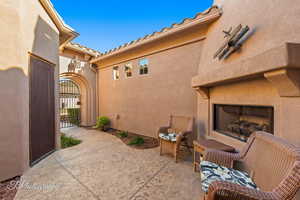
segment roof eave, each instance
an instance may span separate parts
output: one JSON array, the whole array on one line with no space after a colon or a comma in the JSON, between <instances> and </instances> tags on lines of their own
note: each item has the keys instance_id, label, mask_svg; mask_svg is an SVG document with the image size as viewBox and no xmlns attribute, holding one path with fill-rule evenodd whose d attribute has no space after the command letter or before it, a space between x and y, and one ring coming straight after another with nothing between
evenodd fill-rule
<instances>
[{"instance_id":1,"label":"roof eave","mask_svg":"<svg viewBox=\"0 0 300 200\"><path fill-rule=\"evenodd\" d=\"M213 22L217 20L222 14L222 10L220 9L218 10L220 11L212 14L207 14L207 16L201 18L190 23L182 25L165 32L158 34L157 36L151 37L135 44L130 45L119 50L117 50L105 55L97 57L91 60L91 63L95 63L99 61L124 52L141 46L160 39L165 37L176 33L195 26L202 24L208 24Z\"/></svg>"},{"instance_id":2,"label":"roof eave","mask_svg":"<svg viewBox=\"0 0 300 200\"><path fill-rule=\"evenodd\" d=\"M78 36L79 36L79 33L78 33L72 28L65 23L61 17L57 12L50 1L51 0L39 0L41 4L44 8L54 23L58 29L60 33L60 42L59 40L60 47L65 45L72 40Z\"/></svg>"},{"instance_id":3,"label":"roof eave","mask_svg":"<svg viewBox=\"0 0 300 200\"><path fill-rule=\"evenodd\" d=\"M89 51L85 50L83 50L79 48L73 46L69 43L64 46L65 49L69 49L80 53L87 54L93 57L95 57L98 55L95 53L93 53Z\"/></svg>"}]
</instances>

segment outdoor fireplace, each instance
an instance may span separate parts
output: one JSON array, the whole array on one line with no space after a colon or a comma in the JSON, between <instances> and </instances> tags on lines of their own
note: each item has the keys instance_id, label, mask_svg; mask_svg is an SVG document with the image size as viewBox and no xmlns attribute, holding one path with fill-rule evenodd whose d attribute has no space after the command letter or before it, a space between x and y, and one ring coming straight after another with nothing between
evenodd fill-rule
<instances>
[{"instance_id":1,"label":"outdoor fireplace","mask_svg":"<svg viewBox=\"0 0 300 200\"><path fill-rule=\"evenodd\" d=\"M261 106L228 105L214 104L214 130L219 133L238 139L242 141L246 142L252 133L256 131L265 131L273 134L273 107Z\"/></svg>"}]
</instances>

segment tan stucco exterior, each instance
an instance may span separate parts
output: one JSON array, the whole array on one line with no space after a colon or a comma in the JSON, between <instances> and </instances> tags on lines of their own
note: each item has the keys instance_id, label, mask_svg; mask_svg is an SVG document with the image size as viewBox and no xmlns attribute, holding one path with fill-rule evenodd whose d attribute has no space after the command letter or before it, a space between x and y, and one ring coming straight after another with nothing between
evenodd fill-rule
<instances>
[{"instance_id":1,"label":"tan stucco exterior","mask_svg":"<svg viewBox=\"0 0 300 200\"><path fill-rule=\"evenodd\" d=\"M192 90L190 84L191 78L197 74L197 70L208 26L222 14L216 6L192 19L186 19L179 24L173 24L172 26L126 44L103 54L90 61L98 65L98 112L100 116L108 116L112 121L112 127L117 129L124 130L152 137L157 137L157 128L163 125L168 125L169 114L196 117L197 105L196 92ZM139 75L139 59L147 58L149 62L148 68L149 73L145 75ZM129 63L133 66L133 74L130 78L125 77L125 64ZM113 67L119 66L120 76L120 80L113 80Z\"/></svg>"},{"instance_id":2,"label":"tan stucco exterior","mask_svg":"<svg viewBox=\"0 0 300 200\"><path fill-rule=\"evenodd\" d=\"M32 53L55 64L56 98L56 134L59 134L58 97L58 76L72 79L79 85L82 95L82 126L91 126L95 124L96 116L108 116L112 121L112 127L118 129L154 137L159 126L167 125L170 114L177 115L192 116L196 119L194 136L212 138L241 149L245 143L221 134L213 130L213 104L228 104L272 106L274 110L274 134L300 146L300 126L298 118L300 111L300 44L300 26L298 22L300 5L291 0L248 0L240 1L232 0L214 1L221 9L214 8L211 15L204 14L190 24L186 19L180 24L137 40L101 55L92 51L86 52L76 46L65 47L66 43L76 35L69 32L51 10L46 8L47 0L10 1L5 0L0 5L1 16L0 21L1 27L10 27L0 32L0 42L7 45L0 46L0 94L1 100L0 109L1 113L0 118L1 133L0 138L0 181L23 173L29 167L29 102L28 53ZM239 24L248 25L251 29L243 44L242 49L225 60L212 59L214 54L224 42L224 31ZM71 59L76 58L86 64L80 72L68 72L67 67ZM138 63L141 58L147 58L149 62L147 75L140 75ZM125 77L124 64L131 63L133 67L133 75L129 78ZM112 72L114 66L119 66L120 80L113 80ZM92 68L91 63L96 64L98 69ZM59 148L59 140L57 136L57 145ZM60 48L60 59L58 54Z\"/></svg>"},{"instance_id":3,"label":"tan stucco exterior","mask_svg":"<svg viewBox=\"0 0 300 200\"><path fill-rule=\"evenodd\" d=\"M230 0L214 2L221 9L222 17L212 24L201 24L192 28L185 28L181 31L136 47L141 42L137 40L136 44L120 48L107 53L92 61L98 65L99 71L98 89L99 93L99 115L107 115L113 119L114 128L128 130L155 137L156 128L163 124L165 116L156 117L155 108L165 115L178 112L193 115L197 109L197 132L199 136L213 137L240 149L244 143L212 131L213 120L212 109L214 103L274 106L274 129L275 135L285 138L296 144L300 144L300 139L297 133L299 129L296 117L300 91L299 71L300 61L297 55L300 50L298 43L300 28L296 23L298 18L297 11L299 6L290 7L292 2L272 1L257 2L249 1L242 2ZM239 24L249 25L251 29L240 51L225 60L212 59L214 54L224 42L224 31ZM192 82L192 86L197 93L198 102L197 106L191 105L181 110L180 104L161 106L161 99L175 98L171 94L188 79ZM144 57L149 58L149 74L145 77L138 75L138 59ZM183 94L175 99L184 104L188 101L192 102L194 97L185 94L192 94L189 88L185 88ZM134 66L134 73L133 78L125 78L124 65L131 62ZM112 81L112 70L113 66L119 66L121 76L120 80ZM159 76L163 76L170 83L169 87L161 86L162 82ZM198 75L189 78L196 63L198 63ZM172 72L174 66L181 66L181 71ZM190 69L190 74L183 77L182 73ZM180 64L183 58L193 55L191 59L184 59L184 63ZM288 132L285 127L294 127ZM288 114L293 107L294 112ZM195 56L196 51L201 55ZM270 8L272 12L266 13ZM164 91L167 87L168 92Z\"/></svg>"},{"instance_id":4,"label":"tan stucco exterior","mask_svg":"<svg viewBox=\"0 0 300 200\"><path fill-rule=\"evenodd\" d=\"M192 86L199 91L198 100L198 121L200 134L208 137L212 137L241 149L245 143L220 134L213 131L213 104L236 104L274 106L274 135L284 138L295 144L300 145L299 126L297 117L300 110L299 85L299 72L296 68L300 67L298 59L300 52L298 44L300 40L300 27L298 23L300 5L289 1L272 0L264 1L255 0L249 1L242 1L226 0L215 2L222 7L223 11L222 17L212 25L209 28L203 49L199 66L198 75L192 79ZM244 42L241 51L234 54L226 60L219 61L213 58L214 53L220 48L224 41L224 35L222 31L238 25L239 24L249 25L251 29L248 39Z\"/></svg>"},{"instance_id":5,"label":"tan stucco exterior","mask_svg":"<svg viewBox=\"0 0 300 200\"><path fill-rule=\"evenodd\" d=\"M0 43L6 45L1 45L0 50L0 94L1 100L0 111L1 109L0 122L1 131L0 138L0 181L22 174L29 166L29 76L29 53L36 55L54 64L55 64L56 114L56 134L59 134L58 113L58 76L59 72L58 63L58 49L61 44L59 38L61 33L52 19L38 0L27 0L26 2L21 0L3 0L0 5L0 13L1 11L0 24L2 28L0 35ZM60 143L57 136L57 144Z\"/></svg>"},{"instance_id":6,"label":"tan stucco exterior","mask_svg":"<svg viewBox=\"0 0 300 200\"><path fill-rule=\"evenodd\" d=\"M74 45L66 46L61 50L59 59L60 67L60 78L67 78L73 80L77 85L79 87L81 96L80 97L81 122L80 125L83 126L93 126L96 124L97 112L97 71L90 62L91 59L95 57L95 55L90 53L85 50L81 49L73 49ZM76 72L68 72L68 66L74 58L80 63L81 68L74 71Z\"/></svg>"},{"instance_id":7,"label":"tan stucco exterior","mask_svg":"<svg viewBox=\"0 0 300 200\"><path fill-rule=\"evenodd\" d=\"M104 58L97 62L99 68L103 68L112 66L121 63L125 61L131 61L129 60L140 58L149 55L156 54L162 51L175 48L181 46L187 45L188 43L192 43L205 39L205 32L208 26L204 26L200 24L200 25L173 35L168 36L167 38L163 38L141 46L137 48L112 56Z\"/></svg>"},{"instance_id":8,"label":"tan stucco exterior","mask_svg":"<svg viewBox=\"0 0 300 200\"><path fill-rule=\"evenodd\" d=\"M139 75L138 59L134 59L118 64L120 71L120 80L112 80L112 67L99 69L99 79L98 83L99 93L99 111L100 115L108 116L113 122L113 127L119 129L133 132L153 137L156 137L158 127L168 124L170 114L196 117L196 92L191 89L190 84L190 78L196 74L198 63L202 49L202 41L197 42L145 56L149 61L149 67L148 65L149 75ZM133 75L129 78L125 78L124 65L130 62L133 66Z\"/></svg>"}]
</instances>

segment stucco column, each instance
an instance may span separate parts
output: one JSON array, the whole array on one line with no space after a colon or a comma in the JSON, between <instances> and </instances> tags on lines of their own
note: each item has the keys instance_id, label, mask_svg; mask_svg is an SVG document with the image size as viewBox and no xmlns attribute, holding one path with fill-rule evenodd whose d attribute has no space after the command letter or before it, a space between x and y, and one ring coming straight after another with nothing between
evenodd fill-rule
<instances>
[{"instance_id":1,"label":"stucco column","mask_svg":"<svg viewBox=\"0 0 300 200\"><path fill-rule=\"evenodd\" d=\"M209 135L210 127L210 105L209 88L201 87L196 87L198 88L194 88L197 92L198 93L197 98L197 123L196 121L197 127L197 139L199 139L207 137Z\"/></svg>"}]
</instances>

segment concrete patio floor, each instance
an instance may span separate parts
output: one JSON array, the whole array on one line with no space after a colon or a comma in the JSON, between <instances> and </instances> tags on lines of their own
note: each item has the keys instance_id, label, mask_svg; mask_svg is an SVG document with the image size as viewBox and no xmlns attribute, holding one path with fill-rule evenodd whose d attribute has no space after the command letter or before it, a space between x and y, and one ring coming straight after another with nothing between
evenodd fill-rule
<instances>
[{"instance_id":1,"label":"concrete patio floor","mask_svg":"<svg viewBox=\"0 0 300 200\"><path fill-rule=\"evenodd\" d=\"M81 199L88 200L162 200L187 200L200 199L201 194L200 179L199 174L194 173L191 161L182 161L176 164L173 159L167 156L159 156L159 149L138 150L129 147L116 137L108 134L93 130L88 130L80 128L72 128L62 131L67 134L81 139L83 142L76 146L55 152L47 158L26 172L23 177L24 186L20 188L15 198L17 200L77 200Z\"/></svg>"}]
</instances>

